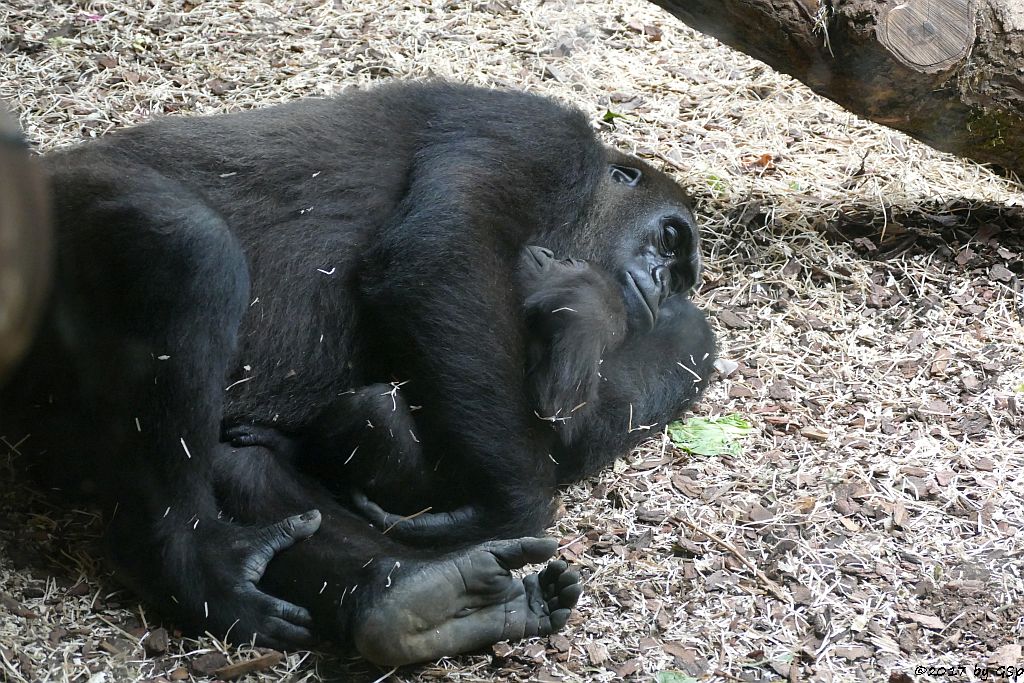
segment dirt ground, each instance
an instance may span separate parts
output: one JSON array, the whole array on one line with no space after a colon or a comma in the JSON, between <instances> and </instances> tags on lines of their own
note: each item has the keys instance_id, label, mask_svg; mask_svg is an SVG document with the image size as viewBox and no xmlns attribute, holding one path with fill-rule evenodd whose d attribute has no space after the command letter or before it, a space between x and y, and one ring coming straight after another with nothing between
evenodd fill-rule
<instances>
[{"instance_id":1,"label":"dirt ground","mask_svg":"<svg viewBox=\"0 0 1024 683\"><path fill-rule=\"evenodd\" d=\"M602 476L564 491L565 513L551 532L562 539L561 554L582 567L586 588L577 613L563 634L390 672L334 654L298 652L245 681L353 680L726 681L907 681L980 679L983 667L1024 664L1024 369L1022 361L1024 214L1019 186L848 114L793 81L690 30L643 1L439 0L431 1L175 0L86 1L4 0L0 5L0 98L10 102L31 138L43 150L162 115L189 115L254 107L394 77L436 76L552 94L584 109L610 142L664 167L693 192L705 230L706 278L697 299L714 319L723 357L738 367L715 381L696 413L745 415L756 427L738 457L698 457L676 450L661 436ZM0 679L14 681L202 680L221 665L255 658L252 648L227 650L213 639L184 640L111 580L99 557L97 516L32 491L14 473L20 434L5 434L1 452L14 483L0 490ZM928 667L961 667L948 675L929 676Z\"/></svg>"}]
</instances>

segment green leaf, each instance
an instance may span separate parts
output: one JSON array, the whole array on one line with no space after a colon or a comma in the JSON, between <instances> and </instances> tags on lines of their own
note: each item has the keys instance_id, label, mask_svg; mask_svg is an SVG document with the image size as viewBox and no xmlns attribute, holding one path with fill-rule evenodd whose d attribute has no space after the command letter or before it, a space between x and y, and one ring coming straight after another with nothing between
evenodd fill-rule
<instances>
[{"instance_id":1,"label":"green leaf","mask_svg":"<svg viewBox=\"0 0 1024 683\"><path fill-rule=\"evenodd\" d=\"M667 670L658 672L655 676L655 683L697 683L697 679L693 677L676 670Z\"/></svg>"},{"instance_id":2,"label":"green leaf","mask_svg":"<svg viewBox=\"0 0 1024 683\"><path fill-rule=\"evenodd\" d=\"M1016 391L1019 392L1024 393L1024 383L1022 383L1016 387Z\"/></svg>"},{"instance_id":3,"label":"green leaf","mask_svg":"<svg viewBox=\"0 0 1024 683\"><path fill-rule=\"evenodd\" d=\"M719 197L725 194L728 190L729 185L727 180L714 174L707 174L706 179L708 184L708 188L714 195Z\"/></svg>"},{"instance_id":4,"label":"green leaf","mask_svg":"<svg viewBox=\"0 0 1024 683\"><path fill-rule=\"evenodd\" d=\"M726 454L736 456L741 452L741 442L753 429L752 425L740 415L733 414L717 418L707 418L693 417L685 422L677 421L669 424L667 428L668 434L673 443L685 450L696 455L712 456Z\"/></svg>"},{"instance_id":5,"label":"green leaf","mask_svg":"<svg viewBox=\"0 0 1024 683\"><path fill-rule=\"evenodd\" d=\"M618 118L626 118L624 114L617 113L607 109L601 120L607 123L614 123L614 120Z\"/></svg>"}]
</instances>

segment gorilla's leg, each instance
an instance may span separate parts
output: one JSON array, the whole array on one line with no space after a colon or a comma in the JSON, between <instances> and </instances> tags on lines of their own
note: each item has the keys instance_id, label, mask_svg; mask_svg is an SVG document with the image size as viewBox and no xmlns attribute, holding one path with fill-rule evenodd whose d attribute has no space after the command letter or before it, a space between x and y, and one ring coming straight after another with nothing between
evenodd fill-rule
<instances>
[{"instance_id":1,"label":"gorilla's leg","mask_svg":"<svg viewBox=\"0 0 1024 683\"><path fill-rule=\"evenodd\" d=\"M488 542L438 558L411 562L406 574L397 578L391 589L383 588L360 609L353 631L356 646L365 657L380 664L395 665L432 660L441 656L480 649L500 641L547 635L560 630L565 624L582 591L579 575L562 560L551 561L542 572L517 579L510 574L512 570L548 559L558 547L552 538L521 538Z\"/></svg>"},{"instance_id":2,"label":"gorilla's leg","mask_svg":"<svg viewBox=\"0 0 1024 683\"><path fill-rule=\"evenodd\" d=\"M217 488L225 511L244 522L262 524L315 506L324 516L319 532L274 557L260 586L288 600L310 607L320 635L352 644L368 659L382 665L402 665L478 649L499 641L553 633L563 627L581 592L580 577L561 560L550 561L544 571L521 578L513 577L510 571L547 560L557 548L554 539L525 538L490 542L445 555L404 546L332 501L330 493L298 474L273 451L260 446L234 449L224 444L217 459Z\"/></svg>"},{"instance_id":3,"label":"gorilla's leg","mask_svg":"<svg viewBox=\"0 0 1024 683\"><path fill-rule=\"evenodd\" d=\"M650 333L630 335L624 344L608 353L603 360L597 401L565 422L556 425L560 438L556 456L560 483L570 483L592 475L662 429L670 421L678 417L698 400L713 369L716 350L715 339L705 314L684 296L676 295L662 303L655 328Z\"/></svg>"},{"instance_id":4,"label":"gorilla's leg","mask_svg":"<svg viewBox=\"0 0 1024 683\"><path fill-rule=\"evenodd\" d=\"M389 509L399 514L410 514L430 505L437 493L438 479L434 462L428 459L420 443L412 410L400 391L400 385L380 383L354 389L338 398L299 434L288 435L272 427L243 424L224 428L223 439L234 447L264 446L340 496L346 496L354 490L375 500L387 501Z\"/></svg>"},{"instance_id":5,"label":"gorilla's leg","mask_svg":"<svg viewBox=\"0 0 1024 683\"><path fill-rule=\"evenodd\" d=\"M226 369L234 354L238 324L246 308L249 285L246 260L223 220L185 187L126 158L116 163L90 156L88 150L72 165L62 157L50 160L58 231L58 282L45 342L59 348L40 348L22 373L44 383L34 403L55 406L68 418L54 434L64 437L64 447L49 452L88 457L110 518L106 541L111 559L140 593L185 621L187 627L246 640L253 636L280 647L309 637L307 611L259 591L255 585L273 554L317 529L320 514L314 512L260 528L239 526L220 520L212 486L211 451L218 445Z\"/></svg>"}]
</instances>

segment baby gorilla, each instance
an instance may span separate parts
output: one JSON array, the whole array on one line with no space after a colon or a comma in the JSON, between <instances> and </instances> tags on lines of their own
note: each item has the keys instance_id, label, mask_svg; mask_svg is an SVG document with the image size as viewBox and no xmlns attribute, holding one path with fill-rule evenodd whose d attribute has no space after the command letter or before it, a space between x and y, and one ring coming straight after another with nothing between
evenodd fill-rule
<instances>
[{"instance_id":1,"label":"baby gorilla","mask_svg":"<svg viewBox=\"0 0 1024 683\"><path fill-rule=\"evenodd\" d=\"M224 429L223 438L235 448L265 446L342 497L349 498L372 520L386 523L386 514L371 501L380 501L395 513L409 514L432 506L451 479L440 467L439 448L419 442L414 410L400 394L401 382L364 386L344 394L302 435L287 435L275 429L253 425L238 425ZM563 446L570 444L597 402L602 357L608 349L619 347L626 335L626 311L619 288L603 271L579 259L556 259L550 250L530 245L523 251L517 275L527 329L527 374L532 403L539 418L550 422L558 432Z\"/></svg>"}]
</instances>

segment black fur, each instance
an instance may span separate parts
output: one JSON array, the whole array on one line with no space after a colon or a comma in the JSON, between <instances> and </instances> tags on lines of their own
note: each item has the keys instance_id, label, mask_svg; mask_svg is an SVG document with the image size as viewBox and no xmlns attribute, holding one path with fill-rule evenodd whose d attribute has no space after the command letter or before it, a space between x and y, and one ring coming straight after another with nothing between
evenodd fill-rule
<instances>
[{"instance_id":1,"label":"black fur","mask_svg":"<svg viewBox=\"0 0 1024 683\"><path fill-rule=\"evenodd\" d=\"M550 522L553 488L571 464L573 476L592 471L640 438L627 421L664 423L697 394L671 367L677 354L694 355L702 373L713 345L705 320L684 298L700 271L696 228L684 194L668 178L639 161L600 145L582 114L541 97L440 83L392 85L229 116L161 120L46 156L54 193L59 252L57 292L39 342L3 397L4 417L16 412L33 422L46 467L101 495L111 518L110 554L142 593L195 626L245 639L254 632L270 644L298 640L309 626L304 610L277 600L253 585L274 553L315 530L318 518L296 516L316 506L324 516L320 532L272 561L264 585L336 622L373 606L375 591L365 557L431 555L375 531L266 448L236 452L220 441L221 425L259 424L293 435L309 430L350 389L401 380L423 442L450 486L433 496L448 507L464 506L457 523L395 529L410 542L458 545L537 533ZM527 243L593 263L617 289L631 340L604 356L603 381L571 385L578 361L544 370L552 385L535 394L545 408L563 411L597 391L598 405L583 428L537 419L526 371L530 359L515 268ZM367 589L338 612L339 596L307 583L310 568L350 584L366 581ZM551 347L591 358L595 349L552 337Z\"/></svg>"},{"instance_id":2,"label":"black fur","mask_svg":"<svg viewBox=\"0 0 1024 683\"><path fill-rule=\"evenodd\" d=\"M674 296L663 304L656 330L627 332L623 299L611 279L597 268L577 259L556 260L549 250L531 246L524 251L517 277L526 319L527 374L534 410L540 419L550 422L557 435L554 453L559 483L571 483L593 474L665 426L667 420L682 414L703 391L714 361L714 340L703 314L683 296ZM345 500L355 489L384 504L390 513L409 514L428 507L452 507L454 498L447 492L457 474L440 468L444 450L436 444L421 445L415 413L396 384L363 387L344 394L301 434L287 435L276 429L242 424L226 430L225 437L235 449L260 446L271 450Z\"/></svg>"}]
</instances>

